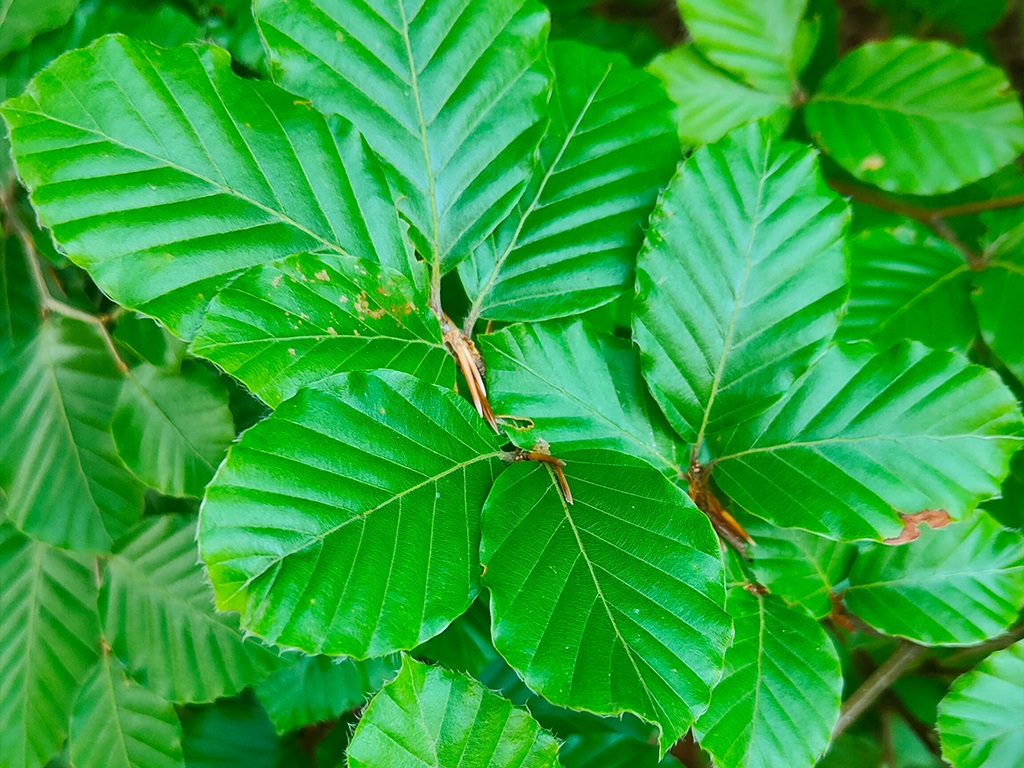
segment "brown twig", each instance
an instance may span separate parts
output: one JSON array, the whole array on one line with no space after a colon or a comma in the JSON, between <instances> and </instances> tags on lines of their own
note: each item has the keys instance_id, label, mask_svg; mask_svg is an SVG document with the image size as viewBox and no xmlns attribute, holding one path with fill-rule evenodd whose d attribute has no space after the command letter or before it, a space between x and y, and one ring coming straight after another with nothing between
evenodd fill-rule
<instances>
[{"instance_id":1,"label":"brown twig","mask_svg":"<svg viewBox=\"0 0 1024 768\"><path fill-rule=\"evenodd\" d=\"M833 739L839 736L883 695L895 681L916 664L927 651L927 648L904 640L894 653L866 679L862 685L843 704L840 715L832 734Z\"/></svg>"},{"instance_id":2,"label":"brown twig","mask_svg":"<svg viewBox=\"0 0 1024 768\"><path fill-rule=\"evenodd\" d=\"M93 326L98 330L103 341L120 372L127 372L129 368L120 355L106 326L100 317L80 310L54 297L50 291L43 273L39 254L32 236L23 222L12 198L5 195L0 201L3 211L5 228L16 235L21 243L27 266L39 299L40 312L44 317L50 313L55 313Z\"/></svg>"},{"instance_id":3,"label":"brown twig","mask_svg":"<svg viewBox=\"0 0 1024 768\"><path fill-rule=\"evenodd\" d=\"M456 361L467 383L471 400L479 415L484 418L496 433L500 433L496 417L488 399L484 377L485 371L484 363L473 341L456 326L443 312L440 321L444 343Z\"/></svg>"},{"instance_id":4,"label":"brown twig","mask_svg":"<svg viewBox=\"0 0 1024 768\"><path fill-rule=\"evenodd\" d=\"M718 535L734 549L744 559L747 555L747 545L754 545L753 540L738 521L726 510L709 486L709 472L695 458L684 477L688 484L687 491L689 496L694 503L709 519Z\"/></svg>"}]
</instances>

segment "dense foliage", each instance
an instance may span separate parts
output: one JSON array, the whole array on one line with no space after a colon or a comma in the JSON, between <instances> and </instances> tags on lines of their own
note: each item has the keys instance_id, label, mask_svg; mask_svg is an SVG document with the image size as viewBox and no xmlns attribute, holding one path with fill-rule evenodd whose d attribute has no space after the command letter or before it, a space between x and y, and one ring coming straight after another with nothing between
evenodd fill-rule
<instances>
[{"instance_id":1,"label":"dense foliage","mask_svg":"<svg viewBox=\"0 0 1024 768\"><path fill-rule=\"evenodd\" d=\"M549 0L199 0L0 0L0 110L9 132L0 143L0 768L196 768L300 766L539 768L849 766L1011 768L1024 758L1024 178L1023 13L1019 0L778 0Z\"/></svg>"}]
</instances>

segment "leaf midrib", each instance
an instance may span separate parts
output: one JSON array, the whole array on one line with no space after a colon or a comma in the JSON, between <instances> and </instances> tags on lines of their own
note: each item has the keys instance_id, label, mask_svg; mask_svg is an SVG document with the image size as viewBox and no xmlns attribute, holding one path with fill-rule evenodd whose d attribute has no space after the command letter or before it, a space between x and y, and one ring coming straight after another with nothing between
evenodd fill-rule
<instances>
[{"instance_id":1,"label":"leaf midrib","mask_svg":"<svg viewBox=\"0 0 1024 768\"><path fill-rule=\"evenodd\" d=\"M37 117L89 134L99 137L113 145L148 158L185 175L190 176L229 196L251 205L312 238L331 251L346 256L355 257L339 244L326 239L304 226L281 211L276 210L232 188L211 179L198 172L180 165L168 159L122 142L97 129L87 128L42 112L18 108L16 112ZM319 201L314 191L312 196Z\"/></svg>"}]
</instances>

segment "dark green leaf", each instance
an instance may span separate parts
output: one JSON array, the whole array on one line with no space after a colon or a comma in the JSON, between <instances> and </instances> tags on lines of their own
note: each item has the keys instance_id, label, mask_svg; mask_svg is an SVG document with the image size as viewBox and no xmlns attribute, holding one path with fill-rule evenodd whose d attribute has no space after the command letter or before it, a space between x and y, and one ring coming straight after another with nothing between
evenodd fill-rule
<instances>
[{"instance_id":1,"label":"dark green leaf","mask_svg":"<svg viewBox=\"0 0 1024 768\"><path fill-rule=\"evenodd\" d=\"M36 35L56 28L64 24L74 11L78 0L0 0L0 59L13 51L27 46Z\"/></svg>"},{"instance_id":2,"label":"dark green leaf","mask_svg":"<svg viewBox=\"0 0 1024 768\"><path fill-rule=\"evenodd\" d=\"M883 42L869 43L851 52L826 74L818 91L804 109L808 129L820 144L848 173L890 191L927 195L953 190L986 176L1013 160L1024 148L1024 113L1002 70L987 64L980 55L939 42L899 38Z\"/></svg>"},{"instance_id":3,"label":"dark green leaf","mask_svg":"<svg viewBox=\"0 0 1024 768\"><path fill-rule=\"evenodd\" d=\"M114 35L62 57L33 80L26 93L3 106L19 173L32 193L38 216L73 260L88 269L99 286L118 303L159 318L180 337L192 336L212 295L242 269L312 248L371 259L408 272L409 255L385 183L363 141L350 126L335 120L330 128L323 118L279 88L233 75L226 52L205 46L165 50Z\"/></svg>"},{"instance_id":4,"label":"dark green leaf","mask_svg":"<svg viewBox=\"0 0 1024 768\"><path fill-rule=\"evenodd\" d=\"M264 678L278 664L275 655L255 642L242 640L237 617L214 612L210 590L197 559L194 520L182 516L163 515L147 519L122 543L109 561L100 599L105 638L128 667L133 676L159 695L175 702L207 702L234 693Z\"/></svg>"},{"instance_id":5,"label":"dark green leaf","mask_svg":"<svg viewBox=\"0 0 1024 768\"><path fill-rule=\"evenodd\" d=\"M300 760L301 753L296 754L297 745L278 738L271 722L258 703L246 696L241 699L223 700L213 705L187 711L181 716L184 734L183 748L188 768L224 768L230 766L249 768L308 768L310 759Z\"/></svg>"},{"instance_id":6,"label":"dark green leaf","mask_svg":"<svg viewBox=\"0 0 1024 768\"><path fill-rule=\"evenodd\" d=\"M267 43L274 80L307 98L327 114L339 114L356 125L385 164L398 207L408 219L418 252L442 271L449 271L491 232L523 194L543 127L551 81L544 56L548 24L547 15L534 0L419 0L255 0L256 19Z\"/></svg>"},{"instance_id":7,"label":"dark green leaf","mask_svg":"<svg viewBox=\"0 0 1024 768\"><path fill-rule=\"evenodd\" d=\"M1019 380L1024 383L1024 335L1021 331L1021 298L1024 294L1024 217L1019 209L989 214L985 253L985 269L973 276L977 289L972 296L985 342Z\"/></svg>"},{"instance_id":8,"label":"dark green leaf","mask_svg":"<svg viewBox=\"0 0 1024 768\"><path fill-rule=\"evenodd\" d=\"M582 447L616 449L645 459L659 468L677 475L688 462L677 454L680 448L668 424L651 399L641 378L638 353L629 341L598 333L583 321L517 325L480 338L480 346L486 362L490 400L499 413L531 420L535 428L521 433L510 432L511 438L528 449L538 437L548 441L557 453Z\"/></svg>"},{"instance_id":9,"label":"dark green leaf","mask_svg":"<svg viewBox=\"0 0 1024 768\"><path fill-rule=\"evenodd\" d=\"M181 744L182 729L173 706L152 691L127 678L121 664L107 654L96 666L92 675L76 699L71 721L69 743L71 760L76 768L185 768Z\"/></svg>"},{"instance_id":10,"label":"dark green leaf","mask_svg":"<svg viewBox=\"0 0 1024 768\"><path fill-rule=\"evenodd\" d=\"M192 364L178 373L167 372L149 364L142 364L131 371L127 377L113 417L112 432L119 455L136 475L150 486L169 496L200 496L235 435L234 425L225 388L208 369Z\"/></svg>"},{"instance_id":11,"label":"dark green leaf","mask_svg":"<svg viewBox=\"0 0 1024 768\"><path fill-rule=\"evenodd\" d=\"M875 545L858 556L851 571L845 597L846 607L865 622L888 635L903 637L927 645L974 645L1000 633L1013 623L1024 600L1024 536L1019 532L1003 529L987 514L978 509L971 520L934 530L922 526L919 539L903 546Z\"/></svg>"},{"instance_id":12,"label":"dark green leaf","mask_svg":"<svg viewBox=\"0 0 1024 768\"><path fill-rule=\"evenodd\" d=\"M603 714L635 713L660 726L662 753L681 737L709 702L711 689L720 676L723 655L732 633L724 607L723 573L716 539L707 520L681 491L645 462L616 452L592 450L565 454L565 473L576 503L567 505L547 466L534 463L515 464L500 475L484 509L481 561L486 565L484 583L491 592L494 643L529 686L553 703Z\"/></svg>"},{"instance_id":13,"label":"dark green leaf","mask_svg":"<svg viewBox=\"0 0 1024 768\"><path fill-rule=\"evenodd\" d=\"M991 655L974 670L958 678L940 706L938 728L941 739L943 757L955 768L996 768L1014 765L1024 753L1024 730L1020 727L1024 719L1024 640Z\"/></svg>"},{"instance_id":14,"label":"dark green leaf","mask_svg":"<svg viewBox=\"0 0 1024 768\"><path fill-rule=\"evenodd\" d=\"M788 606L775 595L754 595L741 586L729 591L727 608L735 623L735 640L726 654L724 676L713 692L710 706L693 728L699 742L715 759L715 765L724 768L785 765L791 768L812 768L830 743L832 729L838 717L842 688L842 677L836 652L821 626L801 608Z\"/></svg>"},{"instance_id":15,"label":"dark green leaf","mask_svg":"<svg viewBox=\"0 0 1024 768\"><path fill-rule=\"evenodd\" d=\"M73 699L97 659L100 629L96 611L95 560L30 540L6 523L0 523L0 584L3 590L0 614L0 667L3 676L0 685L0 763L6 768L39 768L58 752L66 735Z\"/></svg>"},{"instance_id":16,"label":"dark green leaf","mask_svg":"<svg viewBox=\"0 0 1024 768\"><path fill-rule=\"evenodd\" d=\"M881 353L865 343L833 346L773 410L726 435L713 464L714 477L723 490L743 508L780 526L799 528L841 540L894 538L902 529L898 514L944 509L956 520L968 514L979 502L997 493L1013 453L1021 446L1024 424L1013 396L993 371L972 365L955 353L930 351L918 344L901 344Z\"/></svg>"},{"instance_id":17,"label":"dark green leaf","mask_svg":"<svg viewBox=\"0 0 1024 768\"><path fill-rule=\"evenodd\" d=\"M431 382L451 386L454 382L454 365L442 342L438 320L426 306L426 299L400 274L367 261L334 255L297 254L275 263L254 267L238 277L214 299L189 351L211 360L244 383L254 393L274 408L303 386L339 372L385 368L405 371Z\"/></svg>"},{"instance_id":18,"label":"dark green leaf","mask_svg":"<svg viewBox=\"0 0 1024 768\"><path fill-rule=\"evenodd\" d=\"M659 201L639 260L634 328L648 384L672 424L687 442L700 444L711 435L764 411L792 386L794 380L832 337L847 293L843 237L849 214L843 201L823 184L814 153L798 145L774 141L762 125L741 128L715 144L699 149L686 161Z\"/></svg>"},{"instance_id":19,"label":"dark green leaf","mask_svg":"<svg viewBox=\"0 0 1024 768\"><path fill-rule=\"evenodd\" d=\"M243 627L269 640L311 652L367 658L413 647L438 633L469 606L479 589L479 513L500 461L499 441L467 402L451 391L394 371L340 374L301 391L265 420L242 435L209 487L201 514L200 545L221 609L241 611Z\"/></svg>"},{"instance_id":20,"label":"dark green leaf","mask_svg":"<svg viewBox=\"0 0 1024 768\"><path fill-rule=\"evenodd\" d=\"M466 676L421 664L405 657L399 676L374 697L357 727L348 752L348 765L353 768L557 768L557 743L526 713Z\"/></svg>"},{"instance_id":21,"label":"dark green leaf","mask_svg":"<svg viewBox=\"0 0 1024 768\"><path fill-rule=\"evenodd\" d=\"M643 237L643 229L659 191L671 175L679 158L679 145L673 134L670 103L654 77L632 67L624 58L574 43L553 44L549 51L555 76L550 125L541 145L541 162L521 202L498 228L460 267L460 275L471 302L468 327L479 318L508 321L532 321L575 314L611 301L632 286L635 256Z\"/></svg>"},{"instance_id":22,"label":"dark green leaf","mask_svg":"<svg viewBox=\"0 0 1024 768\"><path fill-rule=\"evenodd\" d=\"M969 266L956 248L918 226L904 225L892 230L867 230L850 239L851 283L850 303L837 337L846 340L870 339L883 346L907 339L920 341L933 348L967 350L977 334L977 320L971 301L971 272Z\"/></svg>"},{"instance_id":23,"label":"dark green leaf","mask_svg":"<svg viewBox=\"0 0 1024 768\"><path fill-rule=\"evenodd\" d=\"M17 526L34 537L62 547L91 552L109 551L114 539L130 527L143 511L143 487L129 472L118 455L108 429L123 378L97 327L54 314L43 321L34 340L7 363L0 379L0 484L7 495L7 515Z\"/></svg>"},{"instance_id":24,"label":"dark green leaf","mask_svg":"<svg viewBox=\"0 0 1024 768\"><path fill-rule=\"evenodd\" d=\"M0 234L0 360L9 360L35 336L41 319L37 296L35 292L20 240L15 237L7 237Z\"/></svg>"},{"instance_id":25,"label":"dark green leaf","mask_svg":"<svg viewBox=\"0 0 1024 768\"><path fill-rule=\"evenodd\" d=\"M296 662L274 672L255 688L255 693L279 733L284 733L300 727L337 717L348 710L361 705L388 680L394 677L399 665L397 657L391 656L363 661L348 659L340 660L324 656L303 656Z\"/></svg>"}]
</instances>

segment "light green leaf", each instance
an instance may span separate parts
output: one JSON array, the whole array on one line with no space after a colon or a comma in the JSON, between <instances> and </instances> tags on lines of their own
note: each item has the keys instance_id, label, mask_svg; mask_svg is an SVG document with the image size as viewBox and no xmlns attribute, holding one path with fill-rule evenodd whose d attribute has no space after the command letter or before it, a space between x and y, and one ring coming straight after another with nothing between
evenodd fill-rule
<instances>
[{"instance_id":1,"label":"light green leaf","mask_svg":"<svg viewBox=\"0 0 1024 768\"><path fill-rule=\"evenodd\" d=\"M783 0L773 3L766 3L759 0L678 0L679 9L684 23L696 46L708 59L758 89L786 98L798 85L798 39L803 12L808 0Z\"/></svg>"},{"instance_id":2,"label":"light green leaf","mask_svg":"<svg viewBox=\"0 0 1024 768\"><path fill-rule=\"evenodd\" d=\"M533 321L579 313L611 301L631 288L636 253L642 243L644 226L660 189L672 174L679 158L679 146L672 129L671 105L655 78L631 66L623 57L574 43L555 43L548 49L555 75L550 126L541 145L539 168L515 210L458 270L471 302L467 326L470 331L478 318L508 321Z\"/></svg>"},{"instance_id":3,"label":"light green leaf","mask_svg":"<svg viewBox=\"0 0 1024 768\"><path fill-rule=\"evenodd\" d=\"M807 128L824 150L852 175L889 191L924 195L950 191L987 176L1013 160L1024 148L1024 113L1002 70L988 64L978 54L940 42L899 38L888 41L869 43L851 52L829 71L805 109Z\"/></svg>"},{"instance_id":4,"label":"light green leaf","mask_svg":"<svg viewBox=\"0 0 1024 768\"><path fill-rule=\"evenodd\" d=\"M7 362L0 378L0 485L7 495L6 515L25 532L48 543L85 552L108 552L114 539L130 527L143 511L143 487L129 472L117 454L108 429L123 378L98 329L87 323L54 315L44 319L34 340Z\"/></svg>"},{"instance_id":5,"label":"light green leaf","mask_svg":"<svg viewBox=\"0 0 1024 768\"><path fill-rule=\"evenodd\" d=\"M535 428L521 433L510 431L510 438L529 449L538 437L550 442L556 455L563 451L583 447L615 449L639 457L674 475L684 471L687 463L668 424L651 399L642 380L637 352L629 341L596 332L584 321L559 321L541 324L516 325L478 339L486 363L489 398L498 413L531 420Z\"/></svg>"},{"instance_id":6,"label":"light green leaf","mask_svg":"<svg viewBox=\"0 0 1024 768\"><path fill-rule=\"evenodd\" d=\"M986 658L975 670L959 677L940 705L938 725L943 757L955 768L998 768L1015 764L1024 752L1024 730L1019 726L1024 720L1024 641L1020 641Z\"/></svg>"},{"instance_id":7,"label":"light green leaf","mask_svg":"<svg viewBox=\"0 0 1024 768\"><path fill-rule=\"evenodd\" d=\"M681 737L709 702L711 689L720 677L723 655L731 637L730 621L724 611L724 578L717 541L708 522L681 491L643 461L612 451L593 450L564 453L565 472L575 503L567 506L547 466L526 462L514 465L500 475L484 507L481 561L486 565L484 583L491 592L493 639L498 650L531 688L553 703L603 714L635 713L660 727L662 753Z\"/></svg>"},{"instance_id":8,"label":"light green leaf","mask_svg":"<svg viewBox=\"0 0 1024 768\"><path fill-rule=\"evenodd\" d=\"M8 524L0 523L0 583L4 592L0 614L0 671L0 764L5 768L39 768L58 752L68 731L68 719L75 695L98 657L100 629L96 611L95 560L27 539Z\"/></svg>"},{"instance_id":9,"label":"light green leaf","mask_svg":"<svg viewBox=\"0 0 1024 768\"><path fill-rule=\"evenodd\" d=\"M998 634L1012 625L1024 600L1024 534L1002 528L986 513L978 509L970 520L935 530L921 526L919 539L909 544L895 547L876 545L857 556L851 571L844 601L850 611L885 634L906 638L925 645L974 645Z\"/></svg>"},{"instance_id":10,"label":"light green leaf","mask_svg":"<svg viewBox=\"0 0 1024 768\"><path fill-rule=\"evenodd\" d=\"M363 661L348 659L340 660L324 656L303 656L299 660L276 671L255 687L255 693L279 733L284 733L300 727L337 717L347 710L359 706L388 680L394 677L399 665L397 657L391 656Z\"/></svg>"},{"instance_id":11,"label":"light green leaf","mask_svg":"<svg viewBox=\"0 0 1024 768\"><path fill-rule=\"evenodd\" d=\"M198 365L189 365L179 373L168 372L149 364L141 364L128 374L113 417L112 432L118 452L129 468L148 485L169 496L200 496L235 435L233 419L229 409L227 390L210 371Z\"/></svg>"},{"instance_id":12,"label":"light green leaf","mask_svg":"<svg viewBox=\"0 0 1024 768\"><path fill-rule=\"evenodd\" d=\"M735 623L735 639L726 654L724 676L713 692L710 707L697 722L693 730L702 748L708 751L721 768L771 768L782 765L792 768L812 768L826 750L839 712L842 689L842 676L836 651L822 627L801 608L788 606L776 595L754 595L741 586L729 591L727 608Z\"/></svg>"},{"instance_id":13,"label":"light green leaf","mask_svg":"<svg viewBox=\"0 0 1024 768\"><path fill-rule=\"evenodd\" d=\"M451 391L394 371L340 374L303 389L262 422L242 435L208 488L201 514L200 545L221 609L241 611L243 627L270 641L316 653L364 658L412 648L439 632L470 605L479 588L479 513L500 463L499 441L467 402Z\"/></svg>"},{"instance_id":14,"label":"light green leaf","mask_svg":"<svg viewBox=\"0 0 1024 768\"><path fill-rule=\"evenodd\" d=\"M901 344L881 353L867 344L833 345L773 410L727 434L711 466L718 485L744 509L777 525L798 528L841 540L894 538L902 530L898 514L944 509L956 520L968 514L981 501L997 493L1013 453L1021 446L1024 427L1015 398L993 371L972 364L956 353L931 351L918 344Z\"/></svg>"},{"instance_id":15,"label":"light green leaf","mask_svg":"<svg viewBox=\"0 0 1024 768\"><path fill-rule=\"evenodd\" d=\"M984 341L1019 380L1024 383L1024 335L1021 331L1021 298L1024 294L1024 217L1019 209L989 214L986 218L988 229L985 238L985 269L973 275L977 289L972 295Z\"/></svg>"},{"instance_id":16,"label":"light green leaf","mask_svg":"<svg viewBox=\"0 0 1024 768\"><path fill-rule=\"evenodd\" d=\"M760 584L789 603L801 606L817 619L823 619L832 612L831 596L836 585L846 578L857 552L856 545L839 542L797 529L783 528L746 516L740 521L757 544L748 551L751 558L750 567Z\"/></svg>"},{"instance_id":17,"label":"light green leaf","mask_svg":"<svg viewBox=\"0 0 1024 768\"><path fill-rule=\"evenodd\" d=\"M451 387L455 379L454 365L442 342L439 324L424 298L403 275L367 261L334 255L297 254L271 264L256 266L239 276L214 299L189 351L211 360L242 382L253 393L275 408L303 386L339 372L385 368L401 370L429 381Z\"/></svg>"},{"instance_id":18,"label":"light green leaf","mask_svg":"<svg viewBox=\"0 0 1024 768\"><path fill-rule=\"evenodd\" d=\"M166 50L111 35L84 49L67 53L33 80L25 94L3 105L20 176L27 185L40 218L73 261L86 268L104 291L118 303L158 318L180 337L192 336L210 299L232 276L249 267L304 250L319 249L371 259L408 272L409 254L382 175L361 138L351 127L335 119L331 126L319 115L274 86L233 75L227 52L207 46Z\"/></svg>"},{"instance_id":19,"label":"light green leaf","mask_svg":"<svg viewBox=\"0 0 1024 768\"><path fill-rule=\"evenodd\" d=\"M732 129L749 122L765 119L777 135L781 135L788 125L792 113L788 98L763 92L740 81L707 61L695 48L694 44L685 44L660 55L648 65L648 69L662 80L669 96L677 106L676 114L678 134L684 145L699 145L716 141Z\"/></svg>"},{"instance_id":20,"label":"light green leaf","mask_svg":"<svg viewBox=\"0 0 1024 768\"><path fill-rule=\"evenodd\" d=\"M634 330L648 384L671 423L687 442L701 444L707 437L762 412L782 395L833 335L847 293L843 238L849 216L845 203L823 184L814 153L799 145L774 141L763 126L749 125L734 132L721 141L697 150L683 165L659 201L638 260Z\"/></svg>"},{"instance_id":21,"label":"light green leaf","mask_svg":"<svg viewBox=\"0 0 1024 768\"><path fill-rule=\"evenodd\" d=\"M348 751L348 765L353 768L557 768L557 743L527 713L468 677L439 668L426 666L405 657L398 677L374 697L357 726Z\"/></svg>"},{"instance_id":22,"label":"light green leaf","mask_svg":"<svg viewBox=\"0 0 1024 768\"><path fill-rule=\"evenodd\" d=\"M918 226L906 224L891 230L867 230L849 240L851 271L851 295L847 313L844 317L837 335L842 340L871 339L883 347L906 339L920 341L933 348L967 351L977 334L977 320L971 301L971 269L957 249Z\"/></svg>"},{"instance_id":23,"label":"light green leaf","mask_svg":"<svg viewBox=\"0 0 1024 768\"><path fill-rule=\"evenodd\" d=\"M197 558L194 520L176 515L161 515L146 520L120 546L108 562L106 577L101 591L100 605L105 637L115 652L128 666L131 674L148 688L173 702L202 702L233 694L265 677L277 664L276 656L253 641L243 641L236 617L215 612L211 593Z\"/></svg>"},{"instance_id":24,"label":"light green leaf","mask_svg":"<svg viewBox=\"0 0 1024 768\"><path fill-rule=\"evenodd\" d=\"M72 16L78 0L0 0L0 58L28 45L36 35L55 29L65 23Z\"/></svg>"},{"instance_id":25,"label":"light green leaf","mask_svg":"<svg viewBox=\"0 0 1024 768\"><path fill-rule=\"evenodd\" d=\"M411 224L410 234L420 254L443 273L451 269L491 232L523 194L544 125L551 78L544 55L548 29L547 13L534 0L368 0L255 0L257 22L267 44L273 77L283 86L310 99L323 113L340 115L354 123L384 162L397 205Z\"/></svg>"},{"instance_id":26,"label":"light green leaf","mask_svg":"<svg viewBox=\"0 0 1024 768\"><path fill-rule=\"evenodd\" d=\"M107 654L95 668L93 674L77 697L72 714L69 743L71 761L76 768L185 768L181 744L182 729L173 706L154 692L127 678L121 664Z\"/></svg>"}]
</instances>

